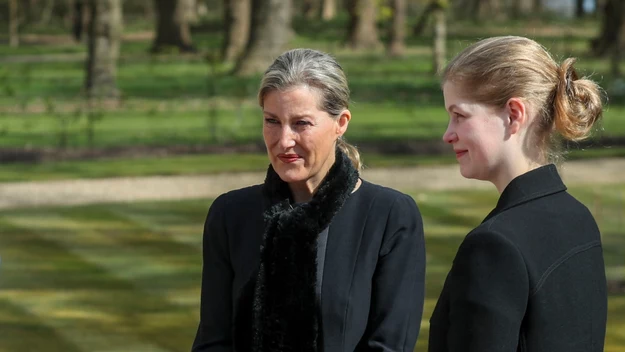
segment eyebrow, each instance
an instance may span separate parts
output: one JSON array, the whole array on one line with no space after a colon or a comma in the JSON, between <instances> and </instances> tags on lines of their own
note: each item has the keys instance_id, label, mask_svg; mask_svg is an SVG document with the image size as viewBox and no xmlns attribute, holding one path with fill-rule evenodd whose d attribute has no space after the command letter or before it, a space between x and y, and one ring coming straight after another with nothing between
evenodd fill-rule
<instances>
[{"instance_id":1,"label":"eyebrow","mask_svg":"<svg viewBox=\"0 0 625 352\"><path fill-rule=\"evenodd\" d=\"M299 115L295 115L290 117L291 121L293 119L296 119L309 118L314 120L313 116L309 114L303 114ZM273 118L279 119L280 118L276 115L268 111L264 110L263 109L263 113Z\"/></svg>"}]
</instances>

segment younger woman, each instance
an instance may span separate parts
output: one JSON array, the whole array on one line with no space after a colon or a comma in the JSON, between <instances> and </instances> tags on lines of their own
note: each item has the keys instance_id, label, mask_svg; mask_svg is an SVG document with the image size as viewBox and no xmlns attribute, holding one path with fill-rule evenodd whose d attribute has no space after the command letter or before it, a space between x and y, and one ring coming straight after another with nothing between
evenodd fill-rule
<instances>
[{"instance_id":1,"label":"younger woman","mask_svg":"<svg viewBox=\"0 0 625 352\"><path fill-rule=\"evenodd\" d=\"M478 227L467 235L459 249L431 319L429 351L461 351L466 352L511 351L580 352L603 351L607 310L606 282L600 235L597 225L588 209L568 193L553 162L557 155L554 147L560 139L577 140L584 139L601 115L602 105L598 85L587 79L579 79L573 65L575 59L567 59L559 66L542 46L527 38L506 36L485 39L467 48L450 62L443 74L443 92L450 121L443 139L453 147L463 176L492 182L501 194L497 205Z\"/></svg>"}]
</instances>

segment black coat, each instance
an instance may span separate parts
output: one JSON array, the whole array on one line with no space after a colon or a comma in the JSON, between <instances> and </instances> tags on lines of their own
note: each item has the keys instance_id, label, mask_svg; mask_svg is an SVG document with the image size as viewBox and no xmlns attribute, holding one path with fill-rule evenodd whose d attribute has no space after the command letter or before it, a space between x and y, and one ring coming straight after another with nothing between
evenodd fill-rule
<instances>
[{"instance_id":1,"label":"black coat","mask_svg":"<svg viewBox=\"0 0 625 352\"><path fill-rule=\"evenodd\" d=\"M413 351L420 327L424 297L425 253L422 219L414 200L405 194L364 181L359 189L348 197L340 211L335 215L329 227L325 255L320 257L323 262L323 274L321 282L320 312L322 332L321 344L323 352L362 351ZM211 207L205 225L200 323L192 351L233 351L233 341L238 338L233 331L234 317L242 288L257 271L264 227L263 214L270 204L259 185L230 192L217 198Z\"/></svg>"},{"instance_id":2,"label":"black coat","mask_svg":"<svg viewBox=\"0 0 625 352\"><path fill-rule=\"evenodd\" d=\"M607 314L607 297L605 272L599 229L587 208L567 193L554 165L547 165L515 178L504 190L496 207L479 226L468 234L461 245L430 321L429 352L450 351L482 352L509 351L580 352L603 351Z\"/></svg>"}]
</instances>

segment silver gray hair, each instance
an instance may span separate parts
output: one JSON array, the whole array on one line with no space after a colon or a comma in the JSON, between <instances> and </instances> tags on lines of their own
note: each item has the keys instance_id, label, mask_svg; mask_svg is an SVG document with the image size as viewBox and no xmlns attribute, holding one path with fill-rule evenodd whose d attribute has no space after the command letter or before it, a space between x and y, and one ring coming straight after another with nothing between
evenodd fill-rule
<instances>
[{"instance_id":1,"label":"silver gray hair","mask_svg":"<svg viewBox=\"0 0 625 352\"><path fill-rule=\"evenodd\" d=\"M305 86L319 92L319 109L325 111L334 118L338 118L342 111L349 108L350 92L346 76L341 66L331 55L317 50L300 48L287 51L277 58L264 73L258 94L259 105L263 108L265 95L274 90L283 91L300 86ZM337 142L337 146L348 156L356 168L360 170L362 166L359 153L355 147L348 143L341 137Z\"/></svg>"}]
</instances>

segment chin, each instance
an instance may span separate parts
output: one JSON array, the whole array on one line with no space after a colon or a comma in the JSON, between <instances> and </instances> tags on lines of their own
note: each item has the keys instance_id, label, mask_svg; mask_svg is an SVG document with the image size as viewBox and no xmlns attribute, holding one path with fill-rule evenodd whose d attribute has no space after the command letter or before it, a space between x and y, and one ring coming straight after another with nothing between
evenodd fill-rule
<instances>
[{"instance_id":1,"label":"chin","mask_svg":"<svg viewBox=\"0 0 625 352\"><path fill-rule=\"evenodd\" d=\"M306 181L307 177L301 168L295 168L285 167L285 165L281 165L277 167L274 165L274 169L279 176L284 182L291 183Z\"/></svg>"},{"instance_id":2,"label":"chin","mask_svg":"<svg viewBox=\"0 0 625 352\"><path fill-rule=\"evenodd\" d=\"M464 178L471 179L480 179L476 173L472 170L470 168L464 167L461 164L460 169L460 173Z\"/></svg>"}]
</instances>

